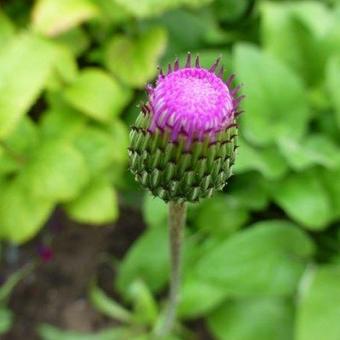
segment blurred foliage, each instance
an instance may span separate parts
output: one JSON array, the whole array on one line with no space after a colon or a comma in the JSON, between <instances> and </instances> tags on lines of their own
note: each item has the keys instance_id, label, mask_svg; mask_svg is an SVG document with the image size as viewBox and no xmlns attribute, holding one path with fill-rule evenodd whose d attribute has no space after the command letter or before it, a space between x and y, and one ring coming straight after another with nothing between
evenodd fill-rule
<instances>
[{"instance_id":1,"label":"blurred foliage","mask_svg":"<svg viewBox=\"0 0 340 340\"><path fill-rule=\"evenodd\" d=\"M63 331L43 324L38 331L43 339L148 339L144 331L151 329L160 316L157 297L167 286L169 269L166 223L167 211L165 204L141 192L127 171L128 126L136 118L145 83L154 79L158 63L164 67L177 56L182 57L189 51L199 54L206 67L221 53L228 73L236 72L238 82L244 83L245 98L240 124L240 147L233 177L224 192L209 200L189 207L182 294L179 313L182 320L202 317L215 339L252 340L335 340L340 338L340 229L340 2L336 0L323 1L243 0L43 0L35 1L9 0L0 6L0 238L6 242L23 243L33 238L45 224L56 206L63 208L71 218L80 223L98 225L114 222L119 216L118 203L141 205L146 229L130 248L117 268L118 274L115 285L127 307L121 306L96 285L91 286L90 300L100 313L120 321L125 326L91 335ZM11 324L12 314L0 303L0 332L4 332Z\"/></svg>"}]
</instances>

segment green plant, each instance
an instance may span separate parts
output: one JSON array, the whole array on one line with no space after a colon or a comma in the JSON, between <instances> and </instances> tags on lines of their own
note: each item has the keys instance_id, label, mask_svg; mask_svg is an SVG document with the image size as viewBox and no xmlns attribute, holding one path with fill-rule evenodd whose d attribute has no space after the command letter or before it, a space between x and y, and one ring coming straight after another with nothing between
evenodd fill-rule
<instances>
[{"instance_id":1,"label":"green plant","mask_svg":"<svg viewBox=\"0 0 340 340\"><path fill-rule=\"evenodd\" d=\"M40 0L35 3L11 0L1 4L0 18L0 238L4 241L23 243L38 233L56 207L61 207L75 220L96 225L114 221L118 216L118 201L138 207L142 200L144 220L147 227L116 266L115 287L128 311L134 303L128 292L135 282L143 282L161 310L162 294L168 283L167 209L161 201L142 194L127 173L128 126L135 120L136 106L143 97L141 87L155 76L157 62L164 68L176 55L183 60L188 50L199 54L203 67L208 67L221 52L227 70L237 73L239 80L246 84L244 110L251 113L240 117L239 154L227 191L195 206L188 205L183 285L179 308L180 324L201 318L215 339L254 340L320 340L336 340L340 337L338 275L340 263L340 200L339 119L340 115L339 90L340 68L339 1L221 0L199 2L195 0L176 1L146 0ZM43 335L61 339L60 331L45 326Z\"/></svg>"}]
</instances>

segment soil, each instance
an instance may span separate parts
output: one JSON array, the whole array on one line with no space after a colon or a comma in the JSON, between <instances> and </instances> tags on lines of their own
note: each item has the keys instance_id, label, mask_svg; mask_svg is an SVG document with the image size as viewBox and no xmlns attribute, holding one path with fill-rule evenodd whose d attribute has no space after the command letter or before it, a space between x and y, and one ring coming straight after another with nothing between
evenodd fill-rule
<instances>
[{"instance_id":1,"label":"soil","mask_svg":"<svg viewBox=\"0 0 340 340\"><path fill-rule=\"evenodd\" d=\"M105 261L108 257L120 259L129 247L145 228L140 212L132 208L122 208L120 218L116 224L103 227L93 227L78 225L68 220L61 211L57 210L53 215L43 232L36 239L15 251L18 255L6 263L1 263L1 268L5 270L5 276L26 264L38 259L36 267L31 274L18 284L11 295L9 306L15 316L15 322L10 332L2 336L2 340L34 340L39 339L36 329L40 324L47 323L65 329L87 332L91 332L118 324L114 320L106 318L92 308L87 299L87 291L91 278L98 277L100 286L110 295L119 300L119 296L113 289L114 272L105 265ZM197 335L197 340L207 340L212 339L204 328L203 322L195 321L188 325Z\"/></svg>"}]
</instances>

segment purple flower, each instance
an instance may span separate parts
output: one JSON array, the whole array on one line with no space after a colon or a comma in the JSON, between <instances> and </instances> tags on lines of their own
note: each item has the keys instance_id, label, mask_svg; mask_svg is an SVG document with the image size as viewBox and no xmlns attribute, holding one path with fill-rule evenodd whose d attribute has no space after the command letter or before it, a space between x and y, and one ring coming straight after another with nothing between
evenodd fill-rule
<instances>
[{"instance_id":1,"label":"purple flower","mask_svg":"<svg viewBox=\"0 0 340 340\"><path fill-rule=\"evenodd\" d=\"M217 69L220 59L219 57L209 69L205 69L200 66L199 57L196 58L195 66L191 66L191 56L189 53L184 68L180 68L178 60L176 60L173 67L169 65L167 74L165 76L161 70L154 88L150 85L146 86L149 94L149 105L146 107L152 115L149 131L153 132L157 129L170 131L172 141L176 141L179 135L183 134L187 139L189 144L194 140L203 140L208 134L212 140L217 133L224 130L233 123L235 116L239 114L238 105L243 96L236 97L239 87L231 89L231 84L235 76L231 75L225 83L223 80L223 65L218 71Z\"/></svg>"}]
</instances>

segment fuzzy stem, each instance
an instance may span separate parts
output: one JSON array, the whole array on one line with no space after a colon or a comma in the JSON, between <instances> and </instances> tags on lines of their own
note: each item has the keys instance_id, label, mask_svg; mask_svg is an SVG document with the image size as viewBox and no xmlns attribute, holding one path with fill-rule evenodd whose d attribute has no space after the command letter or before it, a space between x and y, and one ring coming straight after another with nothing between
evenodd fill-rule
<instances>
[{"instance_id":1,"label":"fuzzy stem","mask_svg":"<svg viewBox=\"0 0 340 340\"><path fill-rule=\"evenodd\" d=\"M157 333L158 337L163 337L169 334L172 330L175 323L177 306L179 297L179 292L181 277L181 266L183 235L186 217L186 203L181 203L169 202L169 231L170 247L171 267L170 286L169 299L165 315L164 322L160 327Z\"/></svg>"}]
</instances>

